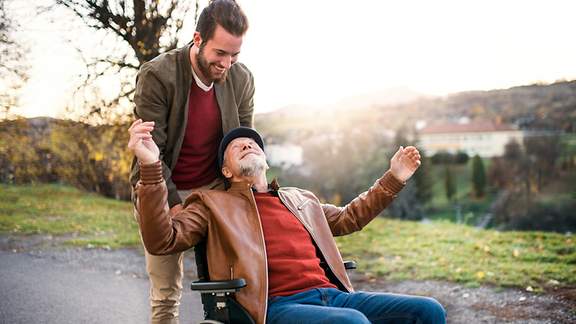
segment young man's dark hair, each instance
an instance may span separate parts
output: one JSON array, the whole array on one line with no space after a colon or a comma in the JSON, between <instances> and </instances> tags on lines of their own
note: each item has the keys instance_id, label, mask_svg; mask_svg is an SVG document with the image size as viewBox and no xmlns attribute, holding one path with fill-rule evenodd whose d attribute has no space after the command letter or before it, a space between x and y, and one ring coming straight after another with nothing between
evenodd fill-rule
<instances>
[{"instance_id":1,"label":"young man's dark hair","mask_svg":"<svg viewBox=\"0 0 576 324\"><path fill-rule=\"evenodd\" d=\"M233 0L212 0L209 4L201 13L198 20L196 31L199 32L202 38L205 42L211 39L213 35L217 25L219 25L224 28L227 32L236 36L240 36L244 35L248 28L248 19L238 4Z\"/></svg>"}]
</instances>

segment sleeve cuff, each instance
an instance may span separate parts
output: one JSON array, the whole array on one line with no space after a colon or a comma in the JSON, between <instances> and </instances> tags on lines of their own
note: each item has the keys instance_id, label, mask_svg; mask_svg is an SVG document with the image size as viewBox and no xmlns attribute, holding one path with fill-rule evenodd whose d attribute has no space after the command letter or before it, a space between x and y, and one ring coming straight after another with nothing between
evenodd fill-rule
<instances>
[{"instance_id":1,"label":"sleeve cuff","mask_svg":"<svg viewBox=\"0 0 576 324\"><path fill-rule=\"evenodd\" d=\"M149 164L144 164L139 162L140 174L140 179L142 184L147 185L157 184L163 181L162 166L161 161L157 161Z\"/></svg>"},{"instance_id":2,"label":"sleeve cuff","mask_svg":"<svg viewBox=\"0 0 576 324\"><path fill-rule=\"evenodd\" d=\"M387 191L392 193L395 195L397 194L404 188L405 184L394 177L390 171L387 171L384 175L379 181L381 186Z\"/></svg>"}]
</instances>

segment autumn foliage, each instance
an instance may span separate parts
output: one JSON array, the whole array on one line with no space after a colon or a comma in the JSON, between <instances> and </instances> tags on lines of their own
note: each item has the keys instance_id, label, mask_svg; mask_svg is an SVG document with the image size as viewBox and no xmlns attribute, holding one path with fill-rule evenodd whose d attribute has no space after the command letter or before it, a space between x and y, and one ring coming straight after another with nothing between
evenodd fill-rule
<instances>
[{"instance_id":1,"label":"autumn foliage","mask_svg":"<svg viewBox=\"0 0 576 324\"><path fill-rule=\"evenodd\" d=\"M17 119L0 123L0 180L4 183L18 184L48 182L58 182L72 185L82 189L95 192L118 199L130 199L130 186L128 180L132 157L126 147L128 136L126 130L129 126L122 124L94 126L83 123L45 118L35 118L33 119Z\"/></svg>"}]
</instances>

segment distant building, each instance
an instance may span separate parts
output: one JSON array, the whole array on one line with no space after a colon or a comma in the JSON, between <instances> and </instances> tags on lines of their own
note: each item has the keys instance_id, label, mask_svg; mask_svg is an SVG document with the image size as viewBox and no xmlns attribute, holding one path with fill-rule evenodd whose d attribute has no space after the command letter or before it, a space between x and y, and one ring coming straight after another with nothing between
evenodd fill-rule
<instances>
[{"instance_id":1,"label":"distant building","mask_svg":"<svg viewBox=\"0 0 576 324\"><path fill-rule=\"evenodd\" d=\"M471 121L467 119L463 119L458 122L424 125L420 123L419 135L420 145L425 151L426 155L430 156L442 151L451 153L464 152L471 156L478 155L485 158L500 156L504 154L506 144L513 140L522 144L524 136L524 132L510 125L503 124L499 124L489 121Z\"/></svg>"},{"instance_id":2,"label":"distant building","mask_svg":"<svg viewBox=\"0 0 576 324\"><path fill-rule=\"evenodd\" d=\"M265 149L268 161L271 166L275 166L283 168L288 168L294 166L301 166L303 159L303 149L301 146L290 144L268 144Z\"/></svg>"}]
</instances>

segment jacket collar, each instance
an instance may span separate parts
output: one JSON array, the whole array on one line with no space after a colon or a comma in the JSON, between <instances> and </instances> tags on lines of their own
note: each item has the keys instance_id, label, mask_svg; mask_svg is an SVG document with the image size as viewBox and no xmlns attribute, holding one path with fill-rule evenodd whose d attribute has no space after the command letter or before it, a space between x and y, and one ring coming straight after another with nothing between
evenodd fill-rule
<instances>
[{"instance_id":1,"label":"jacket collar","mask_svg":"<svg viewBox=\"0 0 576 324\"><path fill-rule=\"evenodd\" d=\"M228 189L229 192L236 192L247 191L252 189L251 185L247 182L233 182L229 184L231 185ZM271 183L268 184L268 188L270 192L277 193L277 192L280 188L279 184L276 178L274 178Z\"/></svg>"},{"instance_id":2,"label":"jacket collar","mask_svg":"<svg viewBox=\"0 0 576 324\"><path fill-rule=\"evenodd\" d=\"M184 68L183 71L186 77L186 79L192 82L193 77L192 72L192 66L190 60L190 50L193 45L193 42L189 43L183 47L181 59Z\"/></svg>"}]
</instances>

